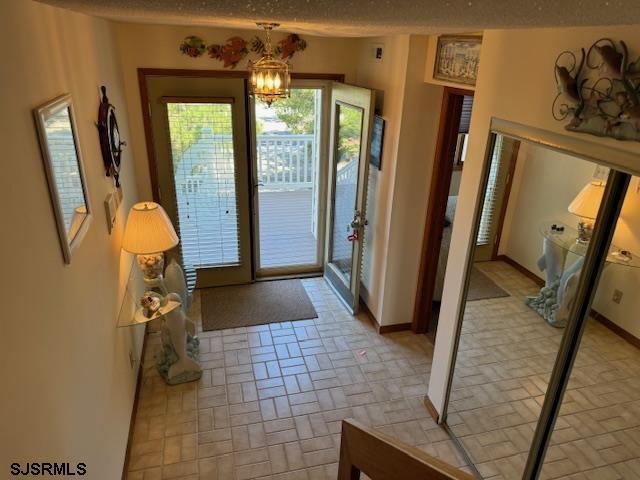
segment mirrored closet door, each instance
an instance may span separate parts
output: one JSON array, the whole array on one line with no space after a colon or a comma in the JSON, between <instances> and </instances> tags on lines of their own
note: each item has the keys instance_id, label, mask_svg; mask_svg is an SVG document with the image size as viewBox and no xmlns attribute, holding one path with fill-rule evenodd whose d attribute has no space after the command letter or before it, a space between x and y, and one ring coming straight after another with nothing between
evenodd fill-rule
<instances>
[{"instance_id":1,"label":"mirrored closet door","mask_svg":"<svg viewBox=\"0 0 640 480\"><path fill-rule=\"evenodd\" d=\"M484 190L476 210L475 248L469 257L464 305L461 316L459 337L445 421L482 478L578 478L624 478L625 469L637 471L640 459L640 324L634 291L640 286L640 179L593 158L587 160L580 149L551 148L524 135L493 131L483 178Z\"/></svg>"}]
</instances>

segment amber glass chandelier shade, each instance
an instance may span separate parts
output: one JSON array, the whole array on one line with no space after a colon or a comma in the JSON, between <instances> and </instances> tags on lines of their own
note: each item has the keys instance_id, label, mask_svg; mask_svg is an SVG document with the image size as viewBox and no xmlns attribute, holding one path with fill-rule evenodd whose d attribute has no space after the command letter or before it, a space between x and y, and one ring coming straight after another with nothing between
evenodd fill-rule
<instances>
[{"instance_id":1,"label":"amber glass chandelier shade","mask_svg":"<svg viewBox=\"0 0 640 480\"><path fill-rule=\"evenodd\" d=\"M270 105L276 100L282 98L288 98L290 94L290 84L291 78L290 71L290 67L288 63L274 58L271 44L270 31L278 24L258 24L266 30L265 53L257 62L249 62L250 79L249 80L249 92L260 100Z\"/></svg>"}]
</instances>

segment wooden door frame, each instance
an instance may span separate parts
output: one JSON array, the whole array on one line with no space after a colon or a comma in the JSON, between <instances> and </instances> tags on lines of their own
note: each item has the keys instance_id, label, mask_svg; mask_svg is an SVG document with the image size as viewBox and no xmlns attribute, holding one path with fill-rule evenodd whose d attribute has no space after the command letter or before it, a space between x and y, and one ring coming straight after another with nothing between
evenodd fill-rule
<instances>
[{"instance_id":1,"label":"wooden door frame","mask_svg":"<svg viewBox=\"0 0 640 480\"><path fill-rule=\"evenodd\" d=\"M417 333L427 333L431 322L432 307L439 256L433 252L439 252L441 247L448 196L454 166L452 160L455 153L463 100L464 96L473 96L475 91L451 87L444 87L437 140L433 167L420 262L412 325L412 332Z\"/></svg>"},{"instance_id":2,"label":"wooden door frame","mask_svg":"<svg viewBox=\"0 0 640 480\"><path fill-rule=\"evenodd\" d=\"M519 151L521 144L520 140L515 140L511 155L508 175L503 194L503 198L496 228L496 235L492 251L491 261L494 261L498 259L499 255L499 249L506 217L507 210L512 188Z\"/></svg>"},{"instance_id":3,"label":"wooden door frame","mask_svg":"<svg viewBox=\"0 0 640 480\"><path fill-rule=\"evenodd\" d=\"M249 71L233 70L208 70L186 69L148 68L138 68L137 72L146 148L153 200L160 204L159 191L159 185L156 166L157 162L153 140L153 135L151 121L151 113L149 107L149 98L147 84L147 78L157 76L189 77L196 78L228 78L249 79ZM292 72L292 79L329 80L344 83L344 74L326 73L300 73ZM248 159L251 165L252 154Z\"/></svg>"},{"instance_id":4,"label":"wooden door frame","mask_svg":"<svg viewBox=\"0 0 640 480\"><path fill-rule=\"evenodd\" d=\"M137 73L146 150L147 150L147 160L153 201L160 203L159 182L157 170L157 161L154 143L147 79L151 77L219 78L233 78L249 80L249 72L240 70L209 70L187 69L155 68L138 68ZM292 79L301 80L324 80L340 82L344 82L345 75L336 73L300 73L292 72ZM253 167L253 153L251 149L251 139L247 140L247 160L249 164L249 215L252 220L254 216ZM251 263L252 281L256 279L256 266L253 247L255 240L253 221L250 222ZM249 102L246 101L246 117L248 133L251 128L248 115Z\"/></svg>"}]
</instances>

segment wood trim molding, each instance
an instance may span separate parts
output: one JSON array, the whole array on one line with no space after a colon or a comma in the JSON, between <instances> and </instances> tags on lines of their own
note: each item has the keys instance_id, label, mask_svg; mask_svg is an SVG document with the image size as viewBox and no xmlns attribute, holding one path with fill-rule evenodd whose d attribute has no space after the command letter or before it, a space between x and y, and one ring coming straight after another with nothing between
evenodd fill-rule
<instances>
[{"instance_id":1,"label":"wood trim molding","mask_svg":"<svg viewBox=\"0 0 640 480\"><path fill-rule=\"evenodd\" d=\"M159 192L159 184L156 165L157 165L149 105L149 97L147 85L147 78L157 76L167 76L197 78L231 78L246 79L250 76L248 71L234 70L203 70L158 68L138 68L137 72L144 132L152 194L154 202L160 203ZM318 80L344 82L345 75L338 73L304 73L292 72L292 80Z\"/></svg>"},{"instance_id":2,"label":"wood trim molding","mask_svg":"<svg viewBox=\"0 0 640 480\"><path fill-rule=\"evenodd\" d=\"M198 78L202 77L223 78L249 78L249 72L246 70L225 70L193 69L152 68L138 68L138 73L144 76L164 76L187 77ZM341 73L323 73L291 72L292 79L305 80L322 80L344 82L346 76Z\"/></svg>"},{"instance_id":3,"label":"wood trim molding","mask_svg":"<svg viewBox=\"0 0 640 480\"><path fill-rule=\"evenodd\" d=\"M492 260L497 258L502 237L503 229L511 193L517 161L521 143L520 141L515 141L511 155L508 176L503 195L496 231L496 236L493 247L492 254Z\"/></svg>"},{"instance_id":4,"label":"wood trim molding","mask_svg":"<svg viewBox=\"0 0 640 480\"><path fill-rule=\"evenodd\" d=\"M427 395L424 396L423 402L428 412L433 419L436 423L440 423L440 415L427 394Z\"/></svg>"},{"instance_id":5,"label":"wood trim molding","mask_svg":"<svg viewBox=\"0 0 640 480\"><path fill-rule=\"evenodd\" d=\"M455 152L463 99L464 95L473 95L473 91L449 87L445 87L443 95L434 163L431 180L422 248L412 324L412 330L416 333L426 333L430 325L434 290L437 275L438 257L434 252L440 252L447 201L453 169L453 159Z\"/></svg>"},{"instance_id":6,"label":"wood trim molding","mask_svg":"<svg viewBox=\"0 0 640 480\"><path fill-rule=\"evenodd\" d=\"M231 104L235 103L235 97L214 97L192 96L166 96L160 98L160 102L165 104L176 103L204 103L227 104Z\"/></svg>"},{"instance_id":7,"label":"wood trim molding","mask_svg":"<svg viewBox=\"0 0 640 480\"><path fill-rule=\"evenodd\" d=\"M124 461L123 465L122 480L126 480L127 476L130 459L131 449L133 441L133 435L139 400L140 390L142 385L143 369L143 364L145 356L147 344L147 328L148 324L145 324L141 354L139 362L136 383L136 387L130 421L127 444L126 448Z\"/></svg>"},{"instance_id":8,"label":"wood trim molding","mask_svg":"<svg viewBox=\"0 0 640 480\"><path fill-rule=\"evenodd\" d=\"M502 261L508 264L517 270L522 274L534 282L540 287L542 287L545 285L545 281L537 275L513 259L506 255L498 255L496 258L497 261Z\"/></svg>"},{"instance_id":9,"label":"wood trim molding","mask_svg":"<svg viewBox=\"0 0 640 480\"><path fill-rule=\"evenodd\" d=\"M375 429L365 426L352 419L342 420L340 451L337 480L352 480L359 479L361 472L374 479L414 479L437 480L474 480L473 476L428 454L417 448L404 443Z\"/></svg>"},{"instance_id":10,"label":"wood trim molding","mask_svg":"<svg viewBox=\"0 0 640 480\"><path fill-rule=\"evenodd\" d=\"M627 342L640 349L640 338L636 337L600 313L596 310L592 308L590 314L591 317ZM516 261L506 255L499 255L496 260L505 262L536 283L540 287L544 286L545 281Z\"/></svg>"},{"instance_id":11,"label":"wood trim molding","mask_svg":"<svg viewBox=\"0 0 640 480\"><path fill-rule=\"evenodd\" d=\"M640 338L636 337L603 315L596 311L597 310L591 309L591 316L600 323L607 328L629 343L637 348L640 348Z\"/></svg>"},{"instance_id":12,"label":"wood trim molding","mask_svg":"<svg viewBox=\"0 0 640 480\"><path fill-rule=\"evenodd\" d=\"M375 329L379 334L384 334L397 332L402 331L411 330L412 323L404 323L388 325L383 326L379 324L376 318L362 298L360 298L360 307L362 311L366 314L368 319Z\"/></svg>"},{"instance_id":13,"label":"wood trim molding","mask_svg":"<svg viewBox=\"0 0 640 480\"><path fill-rule=\"evenodd\" d=\"M413 324L408 322L406 323L401 323L397 324L385 325L379 327L379 334L385 334L403 331L411 330Z\"/></svg>"}]
</instances>

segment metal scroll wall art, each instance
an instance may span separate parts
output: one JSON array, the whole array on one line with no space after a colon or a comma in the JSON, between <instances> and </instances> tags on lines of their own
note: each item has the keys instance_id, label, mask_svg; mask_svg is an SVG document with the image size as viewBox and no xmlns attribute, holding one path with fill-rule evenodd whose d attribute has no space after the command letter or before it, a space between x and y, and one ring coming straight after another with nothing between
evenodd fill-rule
<instances>
[{"instance_id":1,"label":"metal scroll wall art","mask_svg":"<svg viewBox=\"0 0 640 480\"><path fill-rule=\"evenodd\" d=\"M564 51L559 54L555 63L555 76L559 92L553 103L552 109L554 118L559 121L569 119L569 123L564 127L568 130L623 140L640 141L640 58L631 61L627 46L623 41L616 42L606 37L595 42L587 51L583 48L578 52Z\"/></svg>"},{"instance_id":2,"label":"metal scroll wall art","mask_svg":"<svg viewBox=\"0 0 640 480\"><path fill-rule=\"evenodd\" d=\"M237 36L231 37L223 44L208 44L201 38L197 36L188 36L182 42L180 46L180 51L184 54L193 58L197 58L207 53L210 58L217 60L222 61L224 68L234 68L251 52L261 55L265 52L265 46L263 41L257 36L249 41ZM289 34L277 43L274 49L274 55L279 56L284 60L291 59L296 52L305 50L307 46L306 41L301 38L296 34Z\"/></svg>"}]
</instances>

